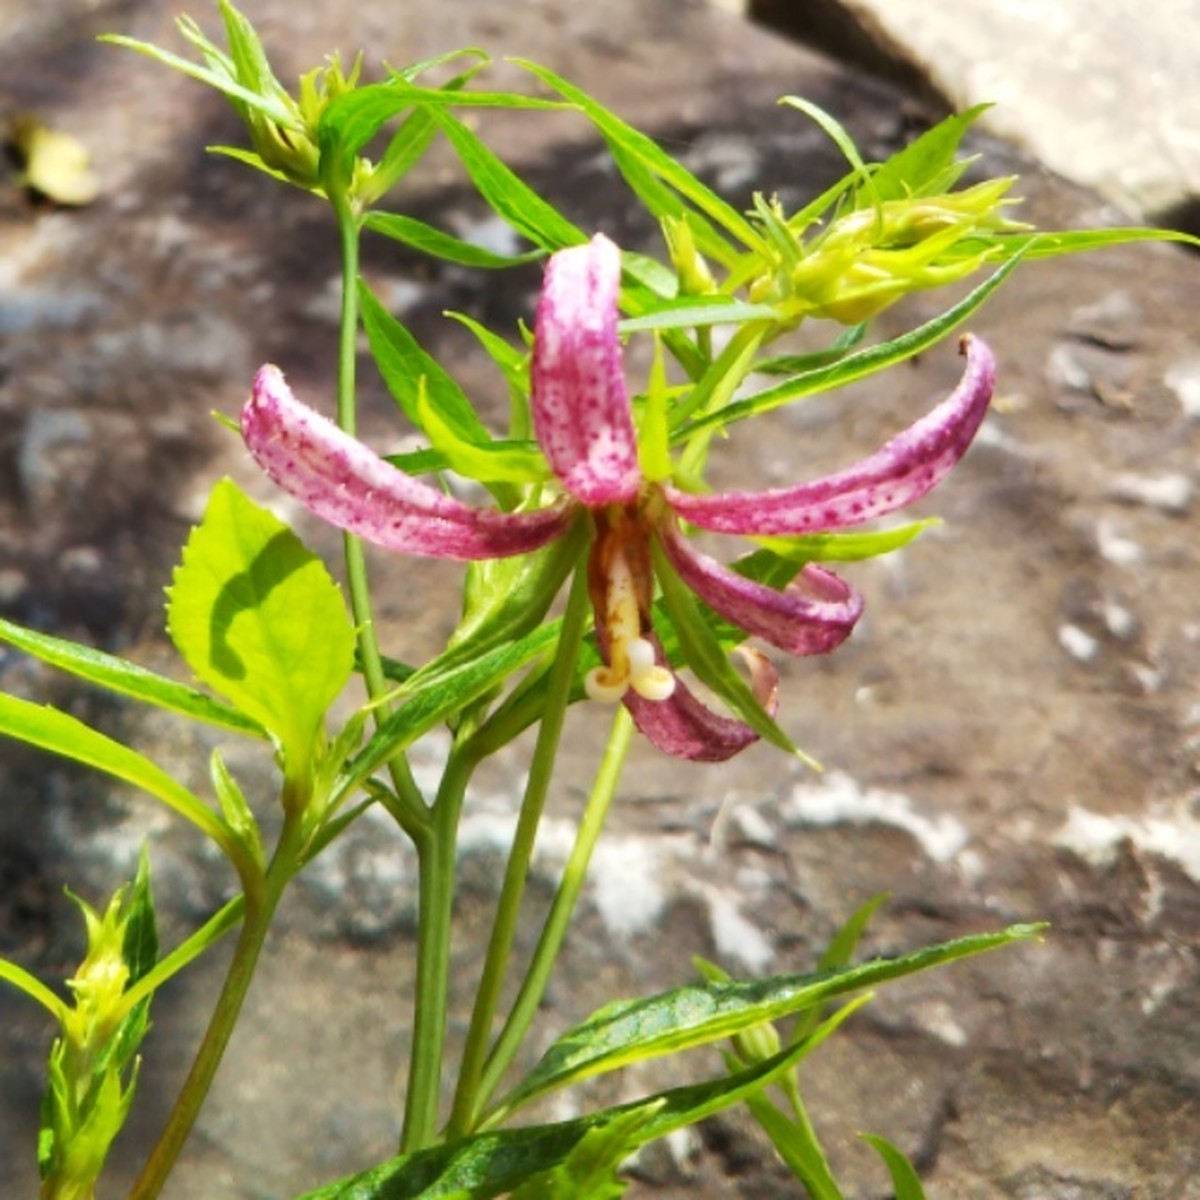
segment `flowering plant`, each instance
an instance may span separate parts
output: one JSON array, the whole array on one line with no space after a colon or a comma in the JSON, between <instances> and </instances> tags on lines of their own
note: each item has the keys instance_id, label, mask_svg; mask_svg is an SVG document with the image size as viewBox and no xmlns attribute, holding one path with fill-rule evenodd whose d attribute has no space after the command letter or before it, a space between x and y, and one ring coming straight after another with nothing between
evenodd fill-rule
<instances>
[{"instance_id":1,"label":"flowering plant","mask_svg":"<svg viewBox=\"0 0 1200 1200\"><path fill-rule=\"evenodd\" d=\"M264 834L261 807L215 752L209 802L141 754L58 710L0 696L0 733L84 763L154 795L221 851L237 874L239 893L181 944L159 955L148 860L101 912L81 902L89 949L64 998L16 963L0 962L0 976L43 1005L57 1022L38 1147L45 1200L91 1197L135 1094L138 1051L157 989L228 934L237 934L224 985L187 1080L131 1195L146 1200L161 1194L218 1070L282 895L293 879L371 806L385 810L416 849L421 881L414 1016L398 1157L308 1193L307 1200L432 1196L613 1197L625 1191L622 1163L641 1145L738 1103L747 1105L788 1167L817 1200L841 1195L806 1112L795 1069L865 1001L870 986L1038 934L1034 924L984 933L890 959L850 962L874 901L854 917L813 971L741 981L698 961L698 978L653 996L607 1004L556 1040L523 1079L508 1078L538 1012L635 733L681 761L720 763L761 739L802 760L771 658L746 639L798 656L829 654L854 632L864 600L829 564L886 554L914 540L928 521L865 531L856 526L900 510L935 488L966 452L989 409L997 368L983 340L962 334L963 378L950 394L874 453L821 479L718 493L704 479L713 443L739 423L907 360L958 331L1021 261L1157 234L1142 230L1038 234L1011 218L1011 178L959 186L966 167L958 149L978 110L944 120L884 164L866 164L834 119L791 96L784 103L820 121L847 154L848 174L796 213L760 195L743 214L613 113L544 67L521 62L540 95L482 90L486 56L464 50L363 83L360 61L308 72L294 97L276 78L254 29L223 0L224 49L186 17L179 27L200 60L112 37L223 92L245 124L251 147L221 150L329 205L342 249L340 348L333 418L301 403L276 365L259 369L236 427L255 463L307 510L344 531L346 604L329 571L282 522L224 479L188 540L169 595L167 631L200 688L45 633L0 623L7 642L95 685L265 746L279 766L279 832ZM509 385L511 419L499 433L360 277L360 240L367 229L463 267L497 269L544 259L544 279L531 334L510 340L463 317ZM522 181L457 114L458 109L570 109L592 122L636 198L662 225L665 261L622 249L602 233L585 232ZM452 1095L443 1096L458 831L470 781L480 765L532 728L529 771ZM611 731L558 889L512 1001L505 1001L529 862L551 788L568 708L611 704ZM466 562L460 622L445 648L417 667L386 658L377 640L364 542L394 553ZM381 206L437 137L447 140L482 198L532 249L506 257ZM533 1101L629 1064L728 1041L724 1074L556 1124L510 1124ZM423 448L386 460L356 438L358 334ZM869 340L869 321L903 296L983 272L988 276L937 316L891 340ZM409 759L418 740L445 728L451 741L439 782L422 788ZM900 1196L922 1195L917 1171L886 1140L872 1138ZM747 538L755 548L725 565L695 544L699 532ZM648 378L630 391L623 346L640 337L652 343ZM797 354L781 339L816 320L836 329L817 350ZM456 498L450 480L474 480L486 505ZM351 685L358 699L348 719L334 705Z\"/></svg>"}]
</instances>

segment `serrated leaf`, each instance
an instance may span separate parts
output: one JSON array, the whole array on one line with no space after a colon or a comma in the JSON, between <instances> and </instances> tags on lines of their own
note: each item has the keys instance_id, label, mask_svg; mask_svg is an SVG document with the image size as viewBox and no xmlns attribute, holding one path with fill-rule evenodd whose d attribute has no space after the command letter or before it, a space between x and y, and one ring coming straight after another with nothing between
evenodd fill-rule
<instances>
[{"instance_id":1,"label":"serrated leaf","mask_svg":"<svg viewBox=\"0 0 1200 1200\"><path fill-rule=\"evenodd\" d=\"M353 668L355 639L340 592L325 567L280 520L253 503L228 479L215 486L203 519L190 535L170 590L167 631L196 676L273 734L281 749L286 773L306 773L321 736L324 714L349 679Z\"/></svg>"},{"instance_id":2,"label":"serrated leaf","mask_svg":"<svg viewBox=\"0 0 1200 1200\"><path fill-rule=\"evenodd\" d=\"M646 1115L638 1130L643 1144L730 1108L767 1086L789 1069L801 1052L793 1048L765 1062L722 1079L672 1090L564 1123L478 1134L460 1141L404 1156L306 1194L298 1200L488 1200L511 1192L536 1173L552 1169L564 1162L590 1131L626 1117Z\"/></svg>"},{"instance_id":3,"label":"serrated leaf","mask_svg":"<svg viewBox=\"0 0 1200 1200\"><path fill-rule=\"evenodd\" d=\"M890 959L881 959L838 970L801 975L785 975L745 982L691 984L649 997L611 1003L558 1039L530 1074L504 1102L505 1111L564 1086L638 1062L724 1039L759 1022L782 1018L839 996L1038 935L1044 926L1014 926L997 933L968 936Z\"/></svg>"},{"instance_id":4,"label":"serrated leaf","mask_svg":"<svg viewBox=\"0 0 1200 1200\"><path fill-rule=\"evenodd\" d=\"M235 709L220 703L195 689L149 671L139 665L84 645L26 629L0 618L0 639L49 664L84 680L122 695L239 733L260 737L266 736L262 727Z\"/></svg>"}]
</instances>

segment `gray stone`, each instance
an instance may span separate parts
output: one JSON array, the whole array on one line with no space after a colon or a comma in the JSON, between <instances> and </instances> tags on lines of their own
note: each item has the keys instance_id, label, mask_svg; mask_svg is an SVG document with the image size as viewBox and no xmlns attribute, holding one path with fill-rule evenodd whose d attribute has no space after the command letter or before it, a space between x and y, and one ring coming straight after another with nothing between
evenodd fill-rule
<instances>
[{"instance_id":1,"label":"gray stone","mask_svg":"<svg viewBox=\"0 0 1200 1200\"><path fill-rule=\"evenodd\" d=\"M1200 84L1194 63L1200 42L1200 9L1190 0L1163 0L1134 8L1120 0L957 0L951 8L918 0L749 0L750 11L802 38L812 39L837 53L856 57L937 95L958 111L983 102L995 104L982 119L987 128L1023 147L1051 169L1098 191L1124 211L1193 224L1200 191Z\"/></svg>"}]
</instances>

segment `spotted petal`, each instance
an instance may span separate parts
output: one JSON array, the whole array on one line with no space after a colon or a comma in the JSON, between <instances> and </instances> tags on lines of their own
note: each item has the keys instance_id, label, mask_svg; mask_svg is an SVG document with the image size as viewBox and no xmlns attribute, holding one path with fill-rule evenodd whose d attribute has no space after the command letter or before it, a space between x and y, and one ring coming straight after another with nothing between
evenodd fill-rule
<instances>
[{"instance_id":1,"label":"spotted petal","mask_svg":"<svg viewBox=\"0 0 1200 1200\"><path fill-rule=\"evenodd\" d=\"M674 527L661 529L662 546L682 581L711 608L739 628L795 655L829 654L849 636L864 609L862 597L852 586L825 569L809 563L793 583L781 592L737 574L701 552Z\"/></svg>"},{"instance_id":2,"label":"spotted petal","mask_svg":"<svg viewBox=\"0 0 1200 1200\"><path fill-rule=\"evenodd\" d=\"M841 472L809 483L760 492L694 495L669 487L664 490L673 510L692 524L713 531L753 535L795 534L834 529L884 515L916 501L939 483L965 453L985 415L994 388L995 364L989 348L977 338L965 335L960 346L968 361L959 386L945 401L870 457Z\"/></svg>"},{"instance_id":3,"label":"spotted petal","mask_svg":"<svg viewBox=\"0 0 1200 1200\"><path fill-rule=\"evenodd\" d=\"M561 505L521 514L473 508L403 473L295 398L278 368L267 364L259 370L241 418L242 435L253 457L273 481L296 497L308 509L329 522L383 548L403 553L463 560L498 558L532 551L563 533L574 516L570 507Z\"/></svg>"},{"instance_id":4,"label":"spotted petal","mask_svg":"<svg viewBox=\"0 0 1200 1200\"><path fill-rule=\"evenodd\" d=\"M617 331L620 253L616 245L600 234L589 243L559 251L549 260L536 317L532 373L532 412L537 439L554 473L571 495L589 507L632 500L640 484L634 427L623 372Z\"/></svg>"},{"instance_id":5,"label":"spotted petal","mask_svg":"<svg viewBox=\"0 0 1200 1200\"><path fill-rule=\"evenodd\" d=\"M666 700L648 700L630 689L622 699L639 730L653 745L673 757L699 762L721 762L729 759L758 740L759 734L743 722L711 711L676 675L674 692ZM770 662L762 654L749 650L741 652L749 667L752 692L765 710L773 715L777 708L778 676ZM657 664L670 668L661 646L653 633L646 633L646 639L653 645ZM606 662L607 652L602 625L597 624L597 633Z\"/></svg>"}]
</instances>

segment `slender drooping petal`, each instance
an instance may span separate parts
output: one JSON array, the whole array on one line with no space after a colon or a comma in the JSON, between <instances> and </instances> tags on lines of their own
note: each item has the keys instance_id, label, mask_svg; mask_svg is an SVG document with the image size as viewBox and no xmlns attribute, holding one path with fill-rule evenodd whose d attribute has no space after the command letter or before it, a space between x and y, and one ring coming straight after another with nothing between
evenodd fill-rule
<instances>
[{"instance_id":1,"label":"slender drooping petal","mask_svg":"<svg viewBox=\"0 0 1200 1200\"><path fill-rule=\"evenodd\" d=\"M780 591L745 578L701 553L673 526L659 531L663 548L682 581L721 616L749 634L757 636L794 655L829 654L849 636L863 611L863 600L857 590L831 572L809 563L786 589Z\"/></svg>"},{"instance_id":2,"label":"slender drooping petal","mask_svg":"<svg viewBox=\"0 0 1200 1200\"><path fill-rule=\"evenodd\" d=\"M252 393L242 412L241 429L248 449L269 477L323 519L385 549L411 554L463 560L496 558L529 552L560 536L576 514L572 506L560 505L526 513L476 509L414 479L377 456L361 443L295 398L278 368L267 364L257 372Z\"/></svg>"},{"instance_id":3,"label":"slender drooping petal","mask_svg":"<svg viewBox=\"0 0 1200 1200\"><path fill-rule=\"evenodd\" d=\"M571 495L587 507L629 501L636 495L641 481L633 422L623 371L617 332L620 254L616 244L599 234L589 243L559 251L549 260L536 317L532 370L532 412L537 439L554 473Z\"/></svg>"},{"instance_id":4,"label":"slender drooping petal","mask_svg":"<svg viewBox=\"0 0 1200 1200\"><path fill-rule=\"evenodd\" d=\"M968 335L960 343L968 363L958 387L946 400L868 458L843 471L809 483L754 493L688 494L668 486L663 491L675 512L696 526L713 531L762 536L792 534L834 529L884 515L916 501L943 479L964 454L985 415L994 388L995 362L985 343Z\"/></svg>"},{"instance_id":5,"label":"slender drooping petal","mask_svg":"<svg viewBox=\"0 0 1200 1200\"><path fill-rule=\"evenodd\" d=\"M623 702L641 733L660 750L674 757L699 762L723 762L758 740L759 734L739 720L716 713L703 704L676 675L673 690L665 699L649 699L631 688L623 696ZM778 707L778 675L766 657L754 650L743 649L741 653L749 668L752 692L766 711L773 715ZM651 630L642 635L653 650L656 662L664 670L670 670L670 665L657 638ZM597 640L605 661L609 661L608 635L603 623L597 622Z\"/></svg>"}]
</instances>

